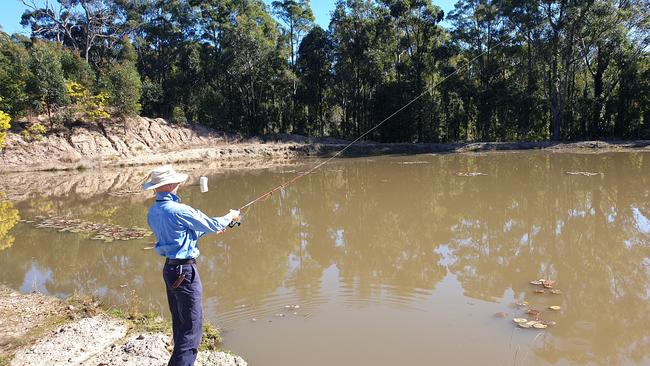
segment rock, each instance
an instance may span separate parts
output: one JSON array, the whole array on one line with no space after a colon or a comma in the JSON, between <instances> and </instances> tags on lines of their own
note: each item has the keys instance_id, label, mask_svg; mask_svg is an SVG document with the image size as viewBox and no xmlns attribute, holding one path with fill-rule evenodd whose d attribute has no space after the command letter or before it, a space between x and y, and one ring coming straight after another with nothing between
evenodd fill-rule
<instances>
[{"instance_id":1,"label":"rock","mask_svg":"<svg viewBox=\"0 0 650 366\"><path fill-rule=\"evenodd\" d=\"M247 366L247 362L245 360L238 356L223 352L211 351L202 351L198 353L196 362L196 366Z\"/></svg>"},{"instance_id":2,"label":"rock","mask_svg":"<svg viewBox=\"0 0 650 366\"><path fill-rule=\"evenodd\" d=\"M115 347L108 347L100 353L84 361L81 365L86 366L94 366L100 364L108 366L126 365L135 366L157 366L166 364L168 362L170 355L166 348L166 344L169 340L169 337L163 334L158 333L156 334L142 334L128 338L123 345Z\"/></svg>"},{"instance_id":3,"label":"rock","mask_svg":"<svg viewBox=\"0 0 650 366\"><path fill-rule=\"evenodd\" d=\"M90 356L107 348L113 343L126 335L127 327L120 321L102 316L97 316L90 318L85 318L67 325L59 332L54 332L38 341L30 350L23 349L17 351L11 363L12 366L31 365L40 365L68 363L79 364L83 362Z\"/></svg>"}]
</instances>

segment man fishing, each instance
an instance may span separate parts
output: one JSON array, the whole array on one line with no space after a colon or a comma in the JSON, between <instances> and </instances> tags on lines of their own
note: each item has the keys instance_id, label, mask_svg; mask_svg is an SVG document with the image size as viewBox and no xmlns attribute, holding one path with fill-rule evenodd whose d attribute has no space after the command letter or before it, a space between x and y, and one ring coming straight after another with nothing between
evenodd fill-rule
<instances>
[{"instance_id":1,"label":"man fishing","mask_svg":"<svg viewBox=\"0 0 650 366\"><path fill-rule=\"evenodd\" d=\"M189 177L185 174L176 172L170 164L151 170L149 181L142 186L146 190L155 190L156 200L149 209L147 219L150 227L157 239L155 249L159 255L166 257L163 274L172 321L174 348L168 366L194 366L203 330L202 305L202 287L195 260L199 255L197 240L204 234L218 232L238 222L240 218L240 211L232 210L225 216L212 218L202 212L180 202L177 192L181 184Z\"/></svg>"}]
</instances>

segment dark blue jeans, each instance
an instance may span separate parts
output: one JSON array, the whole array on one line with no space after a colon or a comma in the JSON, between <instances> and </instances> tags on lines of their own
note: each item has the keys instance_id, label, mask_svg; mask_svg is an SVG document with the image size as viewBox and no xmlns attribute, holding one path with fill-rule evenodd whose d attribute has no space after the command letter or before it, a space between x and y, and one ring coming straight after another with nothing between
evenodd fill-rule
<instances>
[{"instance_id":1,"label":"dark blue jeans","mask_svg":"<svg viewBox=\"0 0 650 366\"><path fill-rule=\"evenodd\" d=\"M172 317L174 349L168 364L170 366L192 366L196 360L198 349L202 336L203 328L202 305L202 286L196 264L173 265L165 264L163 268L163 276L166 286L168 302ZM172 285L180 275L181 271L185 274L186 279L176 288L172 288Z\"/></svg>"}]
</instances>

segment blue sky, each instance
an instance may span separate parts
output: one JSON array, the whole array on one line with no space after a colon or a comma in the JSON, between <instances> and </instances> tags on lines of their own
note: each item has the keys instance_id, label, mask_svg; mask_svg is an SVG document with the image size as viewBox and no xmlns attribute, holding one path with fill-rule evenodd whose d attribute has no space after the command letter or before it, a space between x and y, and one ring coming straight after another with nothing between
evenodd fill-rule
<instances>
[{"instance_id":1,"label":"blue sky","mask_svg":"<svg viewBox=\"0 0 650 366\"><path fill-rule=\"evenodd\" d=\"M20 18L25 8L20 0L0 0L2 7L0 11L0 24L5 32L10 33L28 33L20 24ZM322 27L326 29L328 26L331 12L334 8L335 4L335 0L312 0L311 5L317 23ZM434 0L433 2L444 10L446 15L452 8L456 0ZM264 0L269 5L273 0Z\"/></svg>"}]
</instances>

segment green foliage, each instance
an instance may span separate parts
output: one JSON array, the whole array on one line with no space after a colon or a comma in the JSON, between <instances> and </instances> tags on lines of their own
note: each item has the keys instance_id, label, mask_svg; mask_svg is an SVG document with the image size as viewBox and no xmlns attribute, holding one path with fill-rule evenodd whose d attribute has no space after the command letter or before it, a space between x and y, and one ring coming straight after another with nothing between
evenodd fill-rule
<instances>
[{"instance_id":1,"label":"green foliage","mask_svg":"<svg viewBox=\"0 0 650 366\"><path fill-rule=\"evenodd\" d=\"M75 82L86 88L91 88L94 86L95 78L95 74L90 65L77 54L66 50L62 50L61 55L61 64L63 71L64 78Z\"/></svg>"},{"instance_id":2,"label":"green foliage","mask_svg":"<svg viewBox=\"0 0 650 366\"><path fill-rule=\"evenodd\" d=\"M137 54L130 40L126 35L121 40L120 45L120 49L118 57L118 61L124 62L135 63L137 60Z\"/></svg>"},{"instance_id":3,"label":"green foliage","mask_svg":"<svg viewBox=\"0 0 650 366\"><path fill-rule=\"evenodd\" d=\"M24 45L15 39L11 38L4 32L0 32L0 110L4 111L15 118L23 115L30 105L30 97L26 90L27 81L30 77L29 62L29 54Z\"/></svg>"},{"instance_id":4,"label":"green foliage","mask_svg":"<svg viewBox=\"0 0 650 366\"><path fill-rule=\"evenodd\" d=\"M29 142L40 141L47 130L42 124L38 123L33 123L28 126L25 130L21 131L21 135L24 140Z\"/></svg>"},{"instance_id":5,"label":"green foliage","mask_svg":"<svg viewBox=\"0 0 650 366\"><path fill-rule=\"evenodd\" d=\"M200 351L207 350L218 350L222 343L223 343L223 339L218 328L215 327L208 323L204 323L203 328L203 334L199 348Z\"/></svg>"},{"instance_id":6,"label":"green foliage","mask_svg":"<svg viewBox=\"0 0 650 366\"><path fill-rule=\"evenodd\" d=\"M430 0L338 0L327 31L313 25L313 16L308 0L277 0L269 7L261 0L151 1L124 1L93 0L61 2L61 11L54 11L51 3L35 1L24 14L21 22L32 29L32 39L0 33L0 108L14 118L34 113L51 112L68 103L63 79L82 85L91 96L106 95L109 107L121 116L140 112L148 116L169 118L178 123L199 123L231 132L253 135L282 132L355 138L418 96L417 100L365 138L383 141L440 142L483 140L523 140L650 137L648 65L650 57L647 46L650 32L647 1L633 0L618 4L610 0L567 2L556 0L491 2L459 0L443 25L444 13ZM92 114L92 102L83 102L85 119L101 118ZM89 97L72 97L77 106ZM67 109L54 116L65 119Z\"/></svg>"},{"instance_id":7,"label":"green foliage","mask_svg":"<svg viewBox=\"0 0 650 366\"><path fill-rule=\"evenodd\" d=\"M302 38L302 35L309 31L314 21L314 17L308 0L301 0L297 1L293 0L284 0L280 1L273 1L272 5L274 12L284 23L287 27L288 37L290 45L290 49L291 65L295 65L294 56L295 58L295 51L298 47Z\"/></svg>"},{"instance_id":8,"label":"green foliage","mask_svg":"<svg viewBox=\"0 0 650 366\"><path fill-rule=\"evenodd\" d=\"M32 45L30 65L31 75L27 87L32 96L38 101L47 113L51 123L51 115L54 109L68 104L70 100L66 90L60 58L61 51L55 44L42 42L37 42Z\"/></svg>"},{"instance_id":9,"label":"green foliage","mask_svg":"<svg viewBox=\"0 0 650 366\"><path fill-rule=\"evenodd\" d=\"M177 106L173 108L173 109L171 117L171 121L174 123L182 125L187 123L187 119L184 112L182 108L178 106Z\"/></svg>"},{"instance_id":10,"label":"green foliage","mask_svg":"<svg viewBox=\"0 0 650 366\"><path fill-rule=\"evenodd\" d=\"M108 96L109 105L114 108L114 114L121 116L128 116L137 114L141 108L139 101L141 96L142 86L138 72L134 65L130 63L125 62L112 65L109 69L103 82L104 87Z\"/></svg>"},{"instance_id":11,"label":"green foliage","mask_svg":"<svg viewBox=\"0 0 650 366\"><path fill-rule=\"evenodd\" d=\"M298 130L320 135L324 135L327 127L327 116L324 114L327 109L328 85L332 82L330 72L332 65L332 58L331 53L333 49L331 42L326 32L321 28L316 26L305 36L298 51L298 58L297 69L300 76L300 86L298 96L298 101L306 107L306 115Z\"/></svg>"}]
</instances>

